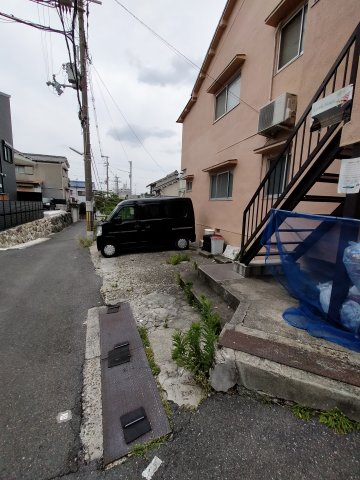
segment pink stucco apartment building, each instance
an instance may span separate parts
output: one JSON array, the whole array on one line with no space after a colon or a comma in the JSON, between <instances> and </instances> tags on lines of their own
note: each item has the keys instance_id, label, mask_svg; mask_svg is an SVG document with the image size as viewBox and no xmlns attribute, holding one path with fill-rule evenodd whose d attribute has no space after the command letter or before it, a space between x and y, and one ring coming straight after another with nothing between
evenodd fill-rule
<instances>
[{"instance_id":1,"label":"pink stucco apartment building","mask_svg":"<svg viewBox=\"0 0 360 480\"><path fill-rule=\"evenodd\" d=\"M254 249L247 261L259 250L259 238L266 222L271 207L305 212L341 215L345 196L336 194L340 159L348 157L360 157L360 94L356 84L360 44L360 0L307 0L228 0L204 60L189 100L177 121L183 124L182 155L182 168L187 187L186 195L192 198L195 210L197 238L202 238L204 228L215 228L224 238L227 243ZM336 101L342 94L341 112L335 112L338 120L314 122L312 104L334 93Z\"/></svg>"}]
</instances>

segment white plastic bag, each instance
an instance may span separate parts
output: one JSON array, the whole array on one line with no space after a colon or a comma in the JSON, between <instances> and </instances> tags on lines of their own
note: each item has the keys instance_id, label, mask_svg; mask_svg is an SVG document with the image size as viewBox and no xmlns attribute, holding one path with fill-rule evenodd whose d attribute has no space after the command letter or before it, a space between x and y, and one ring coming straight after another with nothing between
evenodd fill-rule
<instances>
[{"instance_id":1,"label":"white plastic bag","mask_svg":"<svg viewBox=\"0 0 360 480\"><path fill-rule=\"evenodd\" d=\"M355 334L358 339L360 336L360 304L352 300L346 300L343 304L340 311L340 320L343 326L348 330Z\"/></svg>"},{"instance_id":2,"label":"white plastic bag","mask_svg":"<svg viewBox=\"0 0 360 480\"><path fill-rule=\"evenodd\" d=\"M320 293L319 299L323 311L327 314L329 310L330 301L332 289L332 282L327 282L323 283L319 283L317 287L319 289Z\"/></svg>"},{"instance_id":3,"label":"white plastic bag","mask_svg":"<svg viewBox=\"0 0 360 480\"><path fill-rule=\"evenodd\" d=\"M344 250L343 261L350 279L357 288L360 289L360 242L349 242L349 246Z\"/></svg>"}]
</instances>

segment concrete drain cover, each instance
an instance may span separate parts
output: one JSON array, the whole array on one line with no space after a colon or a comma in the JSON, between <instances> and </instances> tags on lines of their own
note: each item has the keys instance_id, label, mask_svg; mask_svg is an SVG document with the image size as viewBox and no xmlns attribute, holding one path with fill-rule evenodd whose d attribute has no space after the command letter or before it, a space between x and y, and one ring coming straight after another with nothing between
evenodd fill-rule
<instances>
[{"instance_id":1,"label":"concrete drain cover","mask_svg":"<svg viewBox=\"0 0 360 480\"><path fill-rule=\"evenodd\" d=\"M117 312L100 314L100 334L101 356L102 391L104 454L104 465L108 464L126 455L133 443L145 443L169 433L170 427L155 380L150 369L129 303L123 303ZM130 357L128 362L108 368L109 352L114 351L114 346L128 344Z\"/></svg>"}]
</instances>

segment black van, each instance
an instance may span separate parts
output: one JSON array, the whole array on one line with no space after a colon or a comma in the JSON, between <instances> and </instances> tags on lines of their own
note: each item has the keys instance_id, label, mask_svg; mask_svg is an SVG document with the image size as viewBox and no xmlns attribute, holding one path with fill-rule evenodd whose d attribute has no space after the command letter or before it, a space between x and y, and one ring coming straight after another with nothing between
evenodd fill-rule
<instances>
[{"instance_id":1,"label":"black van","mask_svg":"<svg viewBox=\"0 0 360 480\"><path fill-rule=\"evenodd\" d=\"M97 227L97 247L105 257L111 257L124 250L150 247L169 246L173 245L177 249L184 250L188 248L190 241L195 241L195 230L194 213L191 199L176 197L153 197L151 198L131 199L120 202L106 220Z\"/></svg>"}]
</instances>

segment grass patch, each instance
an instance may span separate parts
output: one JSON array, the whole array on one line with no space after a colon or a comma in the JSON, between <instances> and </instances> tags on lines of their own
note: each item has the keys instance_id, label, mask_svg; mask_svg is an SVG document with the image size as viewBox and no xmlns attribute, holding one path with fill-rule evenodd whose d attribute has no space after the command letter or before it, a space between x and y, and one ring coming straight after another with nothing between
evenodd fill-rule
<instances>
[{"instance_id":1,"label":"grass patch","mask_svg":"<svg viewBox=\"0 0 360 480\"><path fill-rule=\"evenodd\" d=\"M91 239L79 236L78 239L80 245L85 248L89 248L93 243L93 239Z\"/></svg>"},{"instance_id":2,"label":"grass patch","mask_svg":"<svg viewBox=\"0 0 360 480\"><path fill-rule=\"evenodd\" d=\"M293 414L298 418L306 421L310 420L316 416L318 416L319 423L320 423L340 434L347 434L355 432L360 430L360 423L357 422L350 419L342 412L337 408L327 411L320 411L307 407L296 404L291 408Z\"/></svg>"},{"instance_id":3,"label":"grass patch","mask_svg":"<svg viewBox=\"0 0 360 480\"><path fill-rule=\"evenodd\" d=\"M351 433L356 431L360 431L360 423L351 420L347 417L339 409L335 408L329 411L324 411L320 413L319 418L319 422L324 425L334 430L338 433L342 434L346 434Z\"/></svg>"},{"instance_id":4,"label":"grass patch","mask_svg":"<svg viewBox=\"0 0 360 480\"><path fill-rule=\"evenodd\" d=\"M173 255L167 259L167 263L173 265L177 265L182 262L189 261L190 259L189 255L187 254L182 253L178 253Z\"/></svg>"},{"instance_id":5,"label":"grass patch","mask_svg":"<svg viewBox=\"0 0 360 480\"><path fill-rule=\"evenodd\" d=\"M314 409L296 404L292 406L292 413L298 418L302 420L308 421L315 416L316 413Z\"/></svg>"},{"instance_id":6,"label":"grass patch","mask_svg":"<svg viewBox=\"0 0 360 480\"><path fill-rule=\"evenodd\" d=\"M149 365L154 376L158 376L160 372L160 368L158 366L155 361L154 355L148 336L147 331L145 327L141 326L138 330L143 343L144 348L147 358Z\"/></svg>"}]
</instances>

